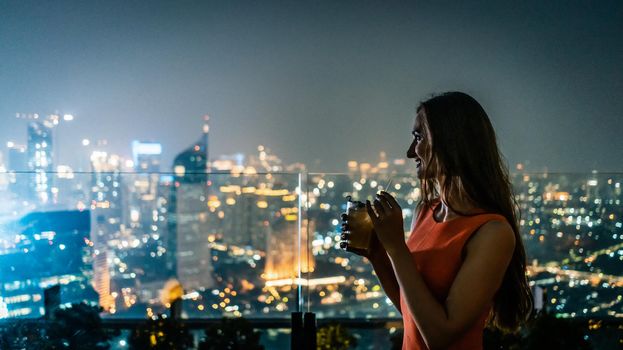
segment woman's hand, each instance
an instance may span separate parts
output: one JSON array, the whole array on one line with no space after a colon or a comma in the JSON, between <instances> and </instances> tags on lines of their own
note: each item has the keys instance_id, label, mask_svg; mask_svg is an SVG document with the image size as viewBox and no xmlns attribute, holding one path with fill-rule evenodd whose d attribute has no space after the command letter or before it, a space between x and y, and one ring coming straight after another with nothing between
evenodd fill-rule
<instances>
[{"instance_id":1,"label":"woman's hand","mask_svg":"<svg viewBox=\"0 0 623 350\"><path fill-rule=\"evenodd\" d=\"M368 250L351 247L348 243L350 239L350 230L348 224L348 215L345 213L341 213L341 223L342 233L340 237L341 239L340 245L348 251L353 253L364 257L371 261L377 258L381 254L386 254L385 250L381 244L376 236L376 232L372 232L370 244L370 248Z\"/></svg>"},{"instance_id":2,"label":"woman's hand","mask_svg":"<svg viewBox=\"0 0 623 350\"><path fill-rule=\"evenodd\" d=\"M393 197L385 191L381 191L377 196L373 203L374 209L370 201L366 201L366 206L368 213L374 225L374 229L379 240L382 245L390 255L398 250L406 248L406 243L404 237L404 227L401 207Z\"/></svg>"}]
</instances>

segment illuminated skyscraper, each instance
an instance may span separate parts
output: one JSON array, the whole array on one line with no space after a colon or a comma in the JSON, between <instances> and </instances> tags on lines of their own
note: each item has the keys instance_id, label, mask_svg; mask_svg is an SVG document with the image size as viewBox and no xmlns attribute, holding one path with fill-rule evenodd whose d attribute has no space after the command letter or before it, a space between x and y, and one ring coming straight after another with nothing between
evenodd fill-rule
<instances>
[{"instance_id":1,"label":"illuminated skyscraper","mask_svg":"<svg viewBox=\"0 0 623 350\"><path fill-rule=\"evenodd\" d=\"M97 210L97 215L102 214L106 215L110 224L117 228L121 222L123 214L121 196L122 191L121 184L121 159L116 155L112 155L105 152L99 152L97 151L92 153L91 158L92 167L93 171L92 176L91 199L92 209Z\"/></svg>"},{"instance_id":2,"label":"illuminated skyscraper","mask_svg":"<svg viewBox=\"0 0 623 350\"><path fill-rule=\"evenodd\" d=\"M160 171L162 147L160 143L150 142L132 141L132 147L133 159L135 171L139 173L156 173Z\"/></svg>"},{"instance_id":3,"label":"illuminated skyscraper","mask_svg":"<svg viewBox=\"0 0 623 350\"><path fill-rule=\"evenodd\" d=\"M111 281L109 268L107 260L109 258L108 254L108 250L104 242L100 241L106 232L105 216L101 215L97 215L91 235L91 239L97 239L97 247L94 251L93 256L93 279L92 284L98 295L98 300L99 304L104 310L113 312L114 314L115 308L114 300L111 294L110 280ZM92 241L95 247L95 242Z\"/></svg>"},{"instance_id":4,"label":"illuminated skyscraper","mask_svg":"<svg viewBox=\"0 0 623 350\"><path fill-rule=\"evenodd\" d=\"M10 175L9 178L11 191L19 198L27 198L28 194L28 180L25 174L20 173L28 169L28 165L26 147L22 145L17 145L12 142L7 143L8 149L8 160L7 169Z\"/></svg>"},{"instance_id":5,"label":"illuminated skyscraper","mask_svg":"<svg viewBox=\"0 0 623 350\"><path fill-rule=\"evenodd\" d=\"M209 182L207 172L209 168L208 147L209 117L205 115L202 136L195 144L176 156L173 166L174 176L174 182L169 203L169 231L167 248L168 252L167 267L170 277L176 277L186 291L202 288L211 288L214 284L212 258L208 240L208 210L207 203Z\"/></svg>"},{"instance_id":6,"label":"illuminated skyscraper","mask_svg":"<svg viewBox=\"0 0 623 350\"><path fill-rule=\"evenodd\" d=\"M17 239L0 251L0 275L2 279L0 286L0 317L35 317L43 314L43 289L56 284L60 284L62 302L67 303L96 300L97 296L89 285L91 274L90 264L91 262L89 232L91 228L89 211L56 211L54 212L36 212L28 214L15 223L11 223L6 229L11 232L18 232Z\"/></svg>"},{"instance_id":7,"label":"illuminated skyscraper","mask_svg":"<svg viewBox=\"0 0 623 350\"><path fill-rule=\"evenodd\" d=\"M596 171L593 171L585 186L586 186L586 200L588 201L592 201L599 197L599 189L598 184L599 186L598 176Z\"/></svg>"},{"instance_id":8,"label":"illuminated skyscraper","mask_svg":"<svg viewBox=\"0 0 623 350\"><path fill-rule=\"evenodd\" d=\"M8 142L8 171L24 171L28 169L28 164L26 151L26 147L22 145L17 145L12 142Z\"/></svg>"},{"instance_id":9,"label":"illuminated skyscraper","mask_svg":"<svg viewBox=\"0 0 623 350\"><path fill-rule=\"evenodd\" d=\"M40 118L35 114L28 123L27 144L27 148L28 170L32 172L30 184L30 188L36 200L42 203L47 203L51 197L52 179L50 173L54 170L53 163L53 130L54 124L49 120Z\"/></svg>"},{"instance_id":10,"label":"illuminated skyscraper","mask_svg":"<svg viewBox=\"0 0 623 350\"><path fill-rule=\"evenodd\" d=\"M108 241L118 236L123 214L121 196L121 180L120 171L121 161L119 157L105 152L94 152L91 156L92 169L91 204L92 220L95 224L90 238L94 245L94 260L93 264L94 274L94 288L98 291L100 304L104 309L114 311L114 304L110 294L110 268L108 263L111 253L108 247Z\"/></svg>"},{"instance_id":11,"label":"illuminated skyscraper","mask_svg":"<svg viewBox=\"0 0 623 350\"><path fill-rule=\"evenodd\" d=\"M284 218L276 220L270 225L266 239L266 262L264 274L267 281L286 280L292 280L298 277L299 268L301 273L313 272L315 268L315 260L308 247L308 243L309 231L313 232L315 229L315 223L303 220L301 228L300 237L298 234L297 229L296 215L290 219L287 214ZM298 251L299 246L298 241L299 237L301 241L300 251Z\"/></svg>"},{"instance_id":12,"label":"illuminated skyscraper","mask_svg":"<svg viewBox=\"0 0 623 350\"><path fill-rule=\"evenodd\" d=\"M205 115L204 118L204 123L202 129L202 137L190 147L175 157L173 165L173 169L177 181L188 183L197 183L205 180L206 174L210 170L209 153L209 116Z\"/></svg>"},{"instance_id":13,"label":"illuminated skyscraper","mask_svg":"<svg viewBox=\"0 0 623 350\"><path fill-rule=\"evenodd\" d=\"M137 174L125 178L131 178L132 186L128 186L127 191L128 196L127 200L130 213L130 226L134 228L139 228L146 233L151 231L154 232L158 229L153 225L156 225L158 220L154 220L154 213L157 209L156 199L158 195L162 147L160 143L133 141L132 146L134 168Z\"/></svg>"}]
</instances>

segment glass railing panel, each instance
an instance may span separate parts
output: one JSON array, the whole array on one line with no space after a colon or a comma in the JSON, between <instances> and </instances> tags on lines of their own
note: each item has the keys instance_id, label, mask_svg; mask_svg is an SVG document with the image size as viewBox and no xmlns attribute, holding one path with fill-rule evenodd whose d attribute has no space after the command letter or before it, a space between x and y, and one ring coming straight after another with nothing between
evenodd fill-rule
<instances>
[{"instance_id":1,"label":"glass railing panel","mask_svg":"<svg viewBox=\"0 0 623 350\"><path fill-rule=\"evenodd\" d=\"M519 228L527 253L528 271L537 309L545 309L562 317L623 318L622 288L623 234L623 174L579 173L512 173L511 178L520 212ZM357 318L389 318L400 317L383 292L368 262L357 255L341 250L339 246L339 214L345 211L345 197L350 194L356 199L371 198L388 180L388 175L363 176L359 174L309 174L307 181L307 229L310 233L307 245L314 263L313 269L308 275L309 284L303 289L307 307L322 318L342 317ZM419 185L412 176L393 176L390 189L404 209L405 230L408 234L414 208L420 199Z\"/></svg>"},{"instance_id":2,"label":"glass railing panel","mask_svg":"<svg viewBox=\"0 0 623 350\"><path fill-rule=\"evenodd\" d=\"M43 314L43 289L57 284L61 286L61 304L81 301L94 302L104 307L104 317L125 318L145 318L161 313L174 314L180 318L261 317L287 317L298 308L299 272L299 175L242 173L212 174L91 172L87 173L0 173L0 281L0 318L21 317L37 317Z\"/></svg>"},{"instance_id":3,"label":"glass railing panel","mask_svg":"<svg viewBox=\"0 0 623 350\"><path fill-rule=\"evenodd\" d=\"M309 257L313 264L313 269L306 275L308 283L303 290L306 302L306 308L316 313L319 318L376 318L399 317L399 314L384 293L367 259L342 249L340 245L341 225L340 214L346 211L347 195L358 201L372 200L377 191L386 190L394 195L403 206L405 231L409 230L415 206L420 198L419 182L410 175L386 174L363 175L356 173L350 174L309 174L306 183L306 220L301 230L309 232L308 240L304 243L310 251Z\"/></svg>"},{"instance_id":4,"label":"glass railing panel","mask_svg":"<svg viewBox=\"0 0 623 350\"><path fill-rule=\"evenodd\" d=\"M623 174L579 173L551 173L529 174L513 174L512 179L521 213L520 226L527 253L531 283L535 288L536 304L562 317L623 317L623 277L623 197L622 192Z\"/></svg>"},{"instance_id":5,"label":"glass railing panel","mask_svg":"<svg viewBox=\"0 0 623 350\"><path fill-rule=\"evenodd\" d=\"M381 188L388 187L403 207L405 233L409 231L414 208L420 199L419 184L411 175L382 174L244 174L146 174L111 172L70 173L4 173L0 174L0 318L40 316L43 312L43 289L57 284L61 286L61 304L89 300L104 307L106 317L143 318L160 313L178 312L182 318L211 318L227 316L287 318L293 310L312 311L320 318L399 318L398 314L384 294L367 260L339 248L340 213L344 212L347 194L356 199L370 198ZM546 308L563 317L619 317L623 316L621 269L623 257L623 196L621 192L623 174L544 174L515 173L512 179L521 213L520 230L526 246L531 283L534 288L538 307ZM178 297L182 298L181 308L171 302Z\"/></svg>"},{"instance_id":6,"label":"glass railing panel","mask_svg":"<svg viewBox=\"0 0 623 350\"><path fill-rule=\"evenodd\" d=\"M289 317L291 312L296 310L299 272L299 197L297 193L299 174L251 174L235 176L228 174L210 174L203 180L192 182L174 179L171 188L177 207L169 211L168 235L176 240L168 245L178 247L178 251L167 256L175 258L176 281L183 286L188 299L184 301L184 312L188 318L229 316L262 317ZM198 293L202 300L195 299Z\"/></svg>"}]
</instances>

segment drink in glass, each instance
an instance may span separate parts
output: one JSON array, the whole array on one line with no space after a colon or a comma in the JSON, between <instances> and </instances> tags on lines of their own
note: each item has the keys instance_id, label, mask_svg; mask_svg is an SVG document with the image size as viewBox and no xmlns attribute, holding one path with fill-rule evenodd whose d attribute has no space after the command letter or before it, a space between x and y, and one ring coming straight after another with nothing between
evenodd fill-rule
<instances>
[{"instance_id":1,"label":"drink in glass","mask_svg":"<svg viewBox=\"0 0 623 350\"><path fill-rule=\"evenodd\" d=\"M358 201L352 201L349 195L347 205L347 211L346 211L349 230L350 233L346 242L342 246L346 249L352 248L367 251L369 251L373 232L373 223L367 212L367 209L365 203Z\"/></svg>"}]
</instances>

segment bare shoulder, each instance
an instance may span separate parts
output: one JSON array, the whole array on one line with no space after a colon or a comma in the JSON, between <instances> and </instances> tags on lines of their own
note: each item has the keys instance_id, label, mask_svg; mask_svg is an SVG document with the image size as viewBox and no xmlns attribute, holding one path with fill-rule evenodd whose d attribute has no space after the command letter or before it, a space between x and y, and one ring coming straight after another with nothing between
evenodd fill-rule
<instances>
[{"instance_id":1,"label":"bare shoulder","mask_svg":"<svg viewBox=\"0 0 623 350\"><path fill-rule=\"evenodd\" d=\"M466 249L468 253L471 251L486 251L497 252L501 254L507 254L513 251L515 246L515 235L512 227L507 221L493 220L485 223L474 233L466 245Z\"/></svg>"}]
</instances>

